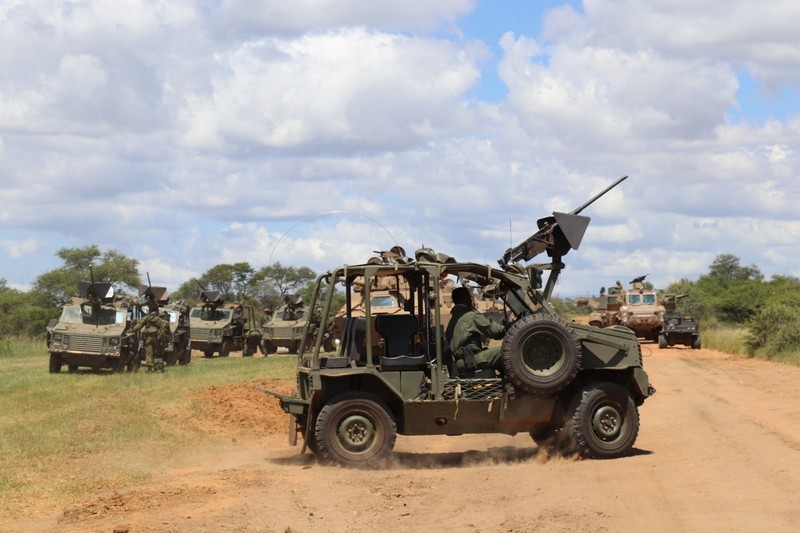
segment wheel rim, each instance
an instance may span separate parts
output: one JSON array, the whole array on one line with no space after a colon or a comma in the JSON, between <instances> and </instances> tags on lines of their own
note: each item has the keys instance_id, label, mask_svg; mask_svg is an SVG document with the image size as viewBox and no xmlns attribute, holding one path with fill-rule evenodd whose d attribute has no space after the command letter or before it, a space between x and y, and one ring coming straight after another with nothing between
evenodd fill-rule
<instances>
[{"instance_id":1,"label":"wheel rim","mask_svg":"<svg viewBox=\"0 0 800 533\"><path fill-rule=\"evenodd\" d=\"M529 372L533 375L543 377L551 376L557 373L563 365L564 361L564 350L563 345L559 338L547 332L539 332L531 335L526 339L522 347L523 361Z\"/></svg>"},{"instance_id":2,"label":"wheel rim","mask_svg":"<svg viewBox=\"0 0 800 533\"><path fill-rule=\"evenodd\" d=\"M615 407L610 405L603 405L596 410L592 418L592 427L595 434L603 441L610 441L616 439L620 434L622 430L622 425L623 417L619 410Z\"/></svg>"},{"instance_id":3,"label":"wheel rim","mask_svg":"<svg viewBox=\"0 0 800 533\"><path fill-rule=\"evenodd\" d=\"M359 414L353 414L344 418L340 424L337 433L342 446L349 451L354 452L362 451L368 448L375 439L376 431L375 425L370 419L363 415Z\"/></svg>"}]
</instances>

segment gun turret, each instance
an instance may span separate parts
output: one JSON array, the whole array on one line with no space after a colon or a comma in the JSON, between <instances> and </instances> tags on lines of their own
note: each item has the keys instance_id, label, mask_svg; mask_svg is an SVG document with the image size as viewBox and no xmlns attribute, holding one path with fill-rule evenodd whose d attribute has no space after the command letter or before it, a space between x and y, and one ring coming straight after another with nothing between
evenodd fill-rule
<instances>
[{"instance_id":1,"label":"gun turret","mask_svg":"<svg viewBox=\"0 0 800 533\"><path fill-rule=\"evenodd\" d=\"M538 231L516 246L508 249L498 261L499 265L506 270L513 263L521 261L529 261L542 252L546 252L551 259L550 264L536 265L540 270L548 269L552 271L547 283L544 293L545 298L549 298L560 271L565 266L561 262L561 257L567 254L570 249L578 249L590 221L589 217L579 215L582 211L627 178L626 174L574 210L569 213L553 212L552 216L542 218L537 221Z\"/></svg>"}]
</instances>

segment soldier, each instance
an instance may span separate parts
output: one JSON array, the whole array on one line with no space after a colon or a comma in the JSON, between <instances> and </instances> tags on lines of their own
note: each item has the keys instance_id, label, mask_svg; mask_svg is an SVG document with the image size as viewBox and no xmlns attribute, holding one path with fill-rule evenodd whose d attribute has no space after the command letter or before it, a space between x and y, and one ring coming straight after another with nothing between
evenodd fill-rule
<instances>
[{"instance_id":1,"label":"soldier","mask_svg":"<svg viewBox=\"0 0 800 533\"><path fill-rule=\"evenodd\" d=\"M169 326L168 322L159 316L158 307L151 304L148 315L142 319L130 329L130 335L141 330L143 334L145 354L145 362L148 372L156 371L160 372L164 372L164 347L169 337Z\"/></svg>"},{"instance_id":2,"label":"soldier","mask_svg":"<svg viewBox=\"0 0 800 533\"><path fill-rule=\"evenodd\" d=\"M470 372L474 370L491 369L502 371L501 347L483 348L483 338L502 339L505 333L505 327L474 310L471 292L465 287L457 287L452 292L452 299L455 304L451 312L451 318L446 331L446 336L457 365L458 369Z\"/></svg>"}]
</instances>

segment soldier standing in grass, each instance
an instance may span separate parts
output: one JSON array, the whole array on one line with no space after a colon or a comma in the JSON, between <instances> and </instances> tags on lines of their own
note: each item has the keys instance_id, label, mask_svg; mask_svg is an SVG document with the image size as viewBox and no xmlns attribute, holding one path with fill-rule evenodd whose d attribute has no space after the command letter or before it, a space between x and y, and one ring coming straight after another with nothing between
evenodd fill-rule
<instances>
[{"instance_id":1,"label":"soldier standing in grass","mask_svg":"<svg viewBox=\"0 0 800 533\"><path fill-rule=\"evenodd\" d=\"M150 304L148 315L134 325L130 332L132 334L141 330L143 335L143 341L145 353L145 362L148 372L156 371L160 372L164 372L164 348L169 337L169 325L167 321L159 316L158 308L156 305Z\"/></svg>"}]
</instances>

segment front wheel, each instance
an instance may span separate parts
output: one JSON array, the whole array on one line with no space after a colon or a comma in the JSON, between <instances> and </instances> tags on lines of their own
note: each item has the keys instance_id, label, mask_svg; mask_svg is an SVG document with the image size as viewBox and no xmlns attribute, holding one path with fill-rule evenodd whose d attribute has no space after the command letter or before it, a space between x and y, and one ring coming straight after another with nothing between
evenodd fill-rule
<instances>
[{"instance_id":1,"label":"front wheel","mask_svg":"<svg viewBox=\"0 0 800 533\"><path fill-rule=\"evenodd\" d=\"M316 419L314 436L318 453L324 458L331 459L345 466L360 466L387 456L393 448L396 440L397 430L395 421L388 408L379 398L370 394L352 392L339 395L321 409Z\"/></svg>"},{"instance_id":2,"label":"front wheel","mask_svg":"<svg viewBox=\"0 0 800 533\"><path fill-rule=\"evenodd\" d=\"M219 353L220 357L228 357L230 353L230 345L228 339L224 339L226 340L223 340L221 346L220 344Z\"/></svg>"},{"instance_id":3,"label":"front wheel","mask_svg":"<svg viewBox=\"0 0 800 533\"><path fill-rule=\"evenodd\" d=\"M662 349L667 348L668 344L667 340L665 336L659 333L658 338L658 345L660 349Z\"/></svg>"},{"instance_id":4,"label":"front wheel","mask_svg":"<svg viewBox=\"0 0 800 533\"><path fill-rule=\"evenodd\" d=\"M51 353L49 360L49 373L60 373L63 363L60 353Z\"/></svg>"},{"instance_id":5,"label":"front wheel","mask_svg":"<svg viewBox=\"0 0 800 533\"><path fill-rule=\"evenodd\" d=\"M572 408L572 423L580 454L586 457L603 459L623 456L629 452L637 438L639 427L639 416L637 408L629 392L619 385L608 382L602 382L586 386L574 397Z\"/></svg>"},{"instance_id":6,"label":"front wheel","mask_svg":"<svg viewBox=\"0 0 800 533\"><path fill-rule=\"evenodd\" d=\"M701 349L702 344L701 343L701 338L698 334L698 336L694 337L692 341L692 349Z\"/></svg>"}]
</instances>

